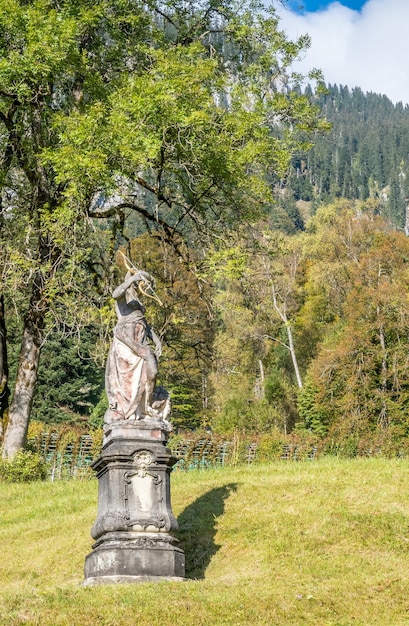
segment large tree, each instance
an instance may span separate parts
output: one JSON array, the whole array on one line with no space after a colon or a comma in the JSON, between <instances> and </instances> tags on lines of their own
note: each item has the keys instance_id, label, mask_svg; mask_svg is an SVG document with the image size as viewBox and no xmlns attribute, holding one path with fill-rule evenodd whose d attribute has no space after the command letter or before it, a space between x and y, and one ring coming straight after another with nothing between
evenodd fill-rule
<instances>
[{"instance_id":1,"label":"large tree","mask_svg":"<svg viewBox=\"0 0 409 626\"><path fill-rule=\"evenodd\" d=\"M103 305L108 290L98 285L102 275L97 249L103 235L95 236L94 218L106 219L116 235L131 214L138 215L138 225L154 229L174 244L183 256L182 238L203 246L211 225L217 230L257 214L271 198L271 188L285 173L292 154L299 144L298 130L312 132L321 126L317 110L295 89L290 69L292 61L308 44L306 37L291 43L279 29L277 19L259 4L205 1L192 3L127 0L0 0L0 156L2 163L0 181L0 248L4 296L22 318L22 340L14 392L3 442L3 456L11 456L24 445L45 332L56 320L65 327L76 323L75 316L90 304Z\"/></svg>"},{"instance_id":2,"label":"large tree","mask_svg":"<svg viewBox=\"0 0 409 626\"><path fill-rule=\"evenodd\" d=\"M293 428L296 417L296 389L303 386L296 335L297 329L297 315L303 302L303 266L299 236L290 237L276 230L267 221L245 226L235 233L216 250L210 258L215 290L215 306L218 316L214 355L214 367L211 379L214 392L213 397L214 425L220 430L227 431L236 429L259 432L280 427L287 432Z\"/></svg>"},{"instance_id":3,"label":"large tree","mask_svg":"<svg viewBox=\"0 0 409 626\"><path fill-rule=\"evenodd\" d=\"M308 370L306 395L301 394L302 414L307 426L321 433L328 431L334 439L340 441L352 438L376 437L380 440L407 437L408 429L407 411L409 394L409 372L407 354L407 342L409 325L408 282L409 243L406 236L393 230L379 215L377 206L367 202L337 204L321 209L310 223L305 242L305 253L309 260L305 292L304 319L309 318L310 335L317 337L316 355L310 363Z\"/></svg>"}]
</instances>

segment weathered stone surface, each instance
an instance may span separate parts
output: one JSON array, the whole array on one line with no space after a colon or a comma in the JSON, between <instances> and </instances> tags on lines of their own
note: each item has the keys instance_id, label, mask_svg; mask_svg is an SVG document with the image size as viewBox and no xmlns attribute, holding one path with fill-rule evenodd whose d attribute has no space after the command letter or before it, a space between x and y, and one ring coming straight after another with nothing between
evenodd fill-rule
<instances>
[{"instance_id":1,"label":"weathered stone surface","mask_svg":"<svg viewBox=\"0 0 409 626\"><path fill-rule=\"evenodd\" d=\"M126 537L120 538L117 533L113 533L111 538L107 538L103 541L95 545L92 553L86 557L85 566L85 585L105 584L109 582L143 582L144 580L183 579L185 574L185 564L184 553L175 543L175 539L165 534L159 540L156 533L133 533L127 533Z\"/></svg>"},{"instance_id":2,"label":"weathered stone surface","mask_svg":"<svg viewBox=\"0 0 409 626\"><path fill-rule=\"evenodd\" d=\"M177 522L171 511L170 494L170 472L175 461L162 441L141 439L139 427L134 426L134 437L131 430L127 428L127 438L116 439L111 438L104 447L100 456L93 465L99 481L98 515L91 533L94 539L98 539L103 533L115 530L124 530L168 532L177 530Z\"/></svg>"},{"instance_id":3,"label":"weathered stone surface","mask_svg":"<svg viewBox=\"0 0 409 626\"><path fill-rule=\"evenodd\" d=\"M138 298L134 285L148 280L148 274L135 269L136 274L129 272L124 283L114 291L113 296L117 302L118 323L114 332L114 338L107 364L106 385L109 407L105 416L103 448L93 467L98 479L98 513L90 534L96 541L85 561L85 585L91 585L124 582L140 582L167 578L183 580L185 572L184 554L172 532L177 531L177 522L171 510L170 491L170 476L175 460L166 446L171 426L168 420L170 405L169 395L162 387L156 387L157 359L160 353L160 343L143 317L144 309ZM155 354L151 349L147 341L151 336L156 344Z\"/></svg>"},{"instance_id":4,"label":"weathered stone surface","mask_svg":"<svg viewBox=\"0 0 409 626\"><path fill-rule=\"evenodd\" d=\"M162 386L156 386L158 363L161 352L161 342L144 317L145 308L139 298L139 293L158 300L156 296L148 294L149 289L154 294L153 287L154 281L150 274L132 267L122 284L115 289L112 295L115 300L115 306L118 319L114 331L106 366L105 385L109 405L104 419L106 427L118 421L131 420L143 420L148 417L159 419L168 426L167 418L170 414L171 406L169 394ZM151 343L155 345L155 350L151 348Z\"/></svg>"},{"instance_id":5,"label":"weathered stone surface","mask_svg":"<svg viewBox=\"0 0 409 626\"><path fill-rule=\"evenodd\" d=\"M141 431L135 423L133 429L128 426L125 430L118 429L115 434L111 434L100 455L93 465L98 478L98 514L91 533L96 542L90 555L86 556L85 573L85 584L104 584L111 582L127 582L140 582L147 577L184 578L184 555L172 533L177 530L177 522L171 510L170 491L170 473L175 460L162 441L166 434L161 432L159 439L148 430ZM153 431L158 430L157 424L153 424Z\"/></svg>"}]
</instances>

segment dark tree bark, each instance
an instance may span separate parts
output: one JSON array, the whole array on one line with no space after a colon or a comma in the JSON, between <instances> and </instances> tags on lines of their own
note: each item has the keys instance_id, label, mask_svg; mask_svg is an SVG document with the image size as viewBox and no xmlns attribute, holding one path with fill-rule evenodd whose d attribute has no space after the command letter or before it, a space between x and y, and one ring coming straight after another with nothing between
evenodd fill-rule
<instances>
[{"instance_id":1,"label":"dark tree bark","mask_svg":"<svg viewBox=\"0 0 409 626\"><path fill-rule=\"evenodd\" d=\"M7 427L4 437L2 454L3 458L11 458L25 445L38 370L44 327L46 308L46 303L43 297L44 279L40 272L38 272L33 283L30 306L24 320L24 328L14 393L10 407Z\"/></svg>"},{"instance_id":2,"label":"dark tree bark","mask_svg":"<svg viewBox=\"0 0 409 626\"><path fill-rule=\"evenodd\" d=\"M4 296L0 294L0 442L3 436L5 418L9 407L9 398L10 392L8 382L9 370L8 372L7 342L5 316Z\"/></svg>"}]
</instances>

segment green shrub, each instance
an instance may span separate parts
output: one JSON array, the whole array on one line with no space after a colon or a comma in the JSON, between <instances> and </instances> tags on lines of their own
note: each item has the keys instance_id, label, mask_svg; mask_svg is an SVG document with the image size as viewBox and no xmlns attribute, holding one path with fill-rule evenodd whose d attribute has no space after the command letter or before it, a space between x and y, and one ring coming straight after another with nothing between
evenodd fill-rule
<instances>
[{"instance_id":1,"label":"green shrub","mask_svg":"<svg viewBox=\"0 0 409 626\"><path fill-rule=\"evenodd\" d=\"M258 440L257 451L257 461L265 463L266 462L279 460L283 453L283 447L286 441L285 437L278 430L273 433L269 433L261 435Z\"/></svg>"},{"instance_id":2,"label":"green shrub","mask_svg":"<svg viewBox=\"0 0 409 626\"><path fill-rule=\"evenodd\" d=\"M323 450L323 454L327 455L334 456L341 458L354 458L358 456L359 450L359 439L353 435L349 436L339 440L329 437L325 440Z\"/></svg>"},{"instance_id":3,"label":"green shrub","mask_svg":"<svg viewBox=\"0 0 409 626\"><path fill-rule=\"evenodd\" d=\"M320 436L324 436L328 430L329 417L325 407L321 405L318 396L318 389L309 376L306 376L304 386L298 393L298 411L302 421L306 429Z\"/></svg>"},{"instance_id":4,"label":"green shrub","mask_svg":"<svg viewBox=\"0 0 409 626\"><path fill-rule=\"evenodd\" d=\"M104 417L105 413L108 408L108 400L104 389L98 402L91 411L88 421L89 426L94 429L102 428L104 421Z\"/></svg>"},{"instance_id":5,"label":"green shrub","mask_svg":"<svg viewBox=\"0 0 409 626\"><path fill-rule=\"evenodd\" d=\"M47 473L47 466L42 456L29 450L23 450L16 453L16 455L10 460L7 459L0 461L0 480L7 482L27 482L46 479Z\"/></svg>"}]
</instances>

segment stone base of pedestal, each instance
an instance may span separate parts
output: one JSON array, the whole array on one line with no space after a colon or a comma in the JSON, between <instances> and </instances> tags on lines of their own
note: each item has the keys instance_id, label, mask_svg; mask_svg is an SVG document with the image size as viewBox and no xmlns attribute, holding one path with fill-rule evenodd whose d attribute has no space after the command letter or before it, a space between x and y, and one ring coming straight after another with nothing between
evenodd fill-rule
<instances>
[{"instance_id":1,"label":"stone base of pedestal","mask_svg":"<svg viewBox=\"0 0 409 626\"><path fill-rule=\"evenodd\" d=\"M171 580L184 580L185 568L185 560L183 551L174 544L175 539L166 534L158 540L157 535L148 533L128 533L126 540L112 538L94 545L93 550L85 559L85 578L84 585L93 585L115 583L128 583L154 581L166 579Z\"/></svg>"},{"instance_id":2,"label":"stone base of pedestal","mask_svg":"<svg viewBox=\"0 0 409 626\"><path fill-rule=\"evenodd\" d=\"M178 577L150 576L100 576L95 578L89 578L85 579L83 585L86 586L92 586L114 584L128 584L154 582L171 581L182 582L186 582L186 578Z\"/></svg>"}]
</instances>

